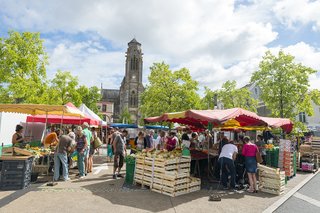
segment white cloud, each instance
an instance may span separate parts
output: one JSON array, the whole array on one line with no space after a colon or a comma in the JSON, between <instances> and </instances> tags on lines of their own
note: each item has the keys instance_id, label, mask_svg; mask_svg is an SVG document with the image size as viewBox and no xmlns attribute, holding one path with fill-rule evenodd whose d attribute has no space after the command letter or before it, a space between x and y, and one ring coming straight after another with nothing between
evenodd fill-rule
<instances>
[{"instance_id":1,"label":"white cloud","mask_svg":"<svg viewBox=\"0 0 320 213\"><path fill-rule=\"evenodd\" d=\"M295 25L300 23L301 24L305 25L311 23L312 25L313 30L318 31L320 30L320 18L319 14L320 8L320 1L300 0L295 0L294 2L290 0L281 0L283 1L278 1L273 8L274 11L279 20L284 24L286 24L288 27L295 28Z\"/></svg>"}]
</instances>

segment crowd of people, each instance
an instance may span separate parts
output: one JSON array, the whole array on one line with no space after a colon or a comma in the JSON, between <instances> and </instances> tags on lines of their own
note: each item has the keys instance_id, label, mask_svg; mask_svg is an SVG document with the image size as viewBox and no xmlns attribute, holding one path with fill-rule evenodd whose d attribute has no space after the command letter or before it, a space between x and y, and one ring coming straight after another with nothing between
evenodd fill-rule
<instances>
[{"instance_id":1,"label":"crowd of people","mask_svg":"<svg viewBox=\"0 0 320 213\"><path fill-rule=\"evenodd\" d=\"M206 130L202 132L193 132L188 127L181 131L157 131L151 130L139 131L131 144L127 129L121 130L117 128L108 128L103 140L107 145L107 162L113 162L113 178L116 179L122 176L121 172L127 152L126 148L130 145L131 154L146 149L155 149L159 150L164 149L170 151L176 148L203 149L214 148L213 137L210 131ZM52 126L50 131L46 135L43 141L43 147L55 147L54 162L54 179L56 182L60 178L66 181L70 179L68 173L69 165L71 161L70 155L76 150L77 152L78 177L81 179L91 172L93 167L93 155L97 152L94 142L98 137L97 131L93 126L90 130L88 123L84 122L83 125L62 130ZM240 152L244 159L245 169L248 175L249 187L247 192L257 192L257 180L256 176L257 168L256 153L260 153L265 163L265 157L266 153L264 147L265 141L262 135L258 135L256 144L252 142L248 136L239 136L237 141L228 140L223 133L218 134L217 145L219 157L218 158L220 174L219 176L222 184L225 189L229 188L236 189L236 169L235 162ZM22 135L23 127L17 124L16 131L12 138L12 142L14 146L19 146L26 143ZM62 166L62 175L60 171Z\"/></svg>"}]
</instances>

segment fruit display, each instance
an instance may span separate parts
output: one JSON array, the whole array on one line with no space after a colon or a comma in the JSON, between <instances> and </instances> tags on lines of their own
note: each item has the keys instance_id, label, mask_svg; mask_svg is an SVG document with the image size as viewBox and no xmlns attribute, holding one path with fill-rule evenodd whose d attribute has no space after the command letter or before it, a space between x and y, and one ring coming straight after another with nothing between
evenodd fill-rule
<instances>
[{"instance_id":1,"label":"fruit display","mask_svg":"<svg viewBox=\"0 0 320 213\"><path fill-rule=\"evenodd\" d=\"M31 152L32 152L32 154L36 157L44 156L47 155L51 154L52 150L49 148L45 148L33 147L29 147L29 149L26 149Z\"/></svg>"},{"instance_id":2,"label":"fruit display","mask_svg":"<svg viewBox=\"0 0 320 213\"><path fill-rule=\"evenodd\" d=\"M275 169L276 168L272 168L259 164L258 163L259 171L259 189L263 192L269 193L271 194L280 195L284 192L285 186L285 172L280 170L279 168Z\"/></svg>"},{"instance_id":3,"label":"fruit display","mask_svg":"<svg viewBox=\"0 0 320 213\"><path fill-rule=\"evenodd\" d=\"M270 150L271 150L275 147L274 146L273 144L265 144L264 147L265 145L265 149Z\"/></svg>"}]
</instances>

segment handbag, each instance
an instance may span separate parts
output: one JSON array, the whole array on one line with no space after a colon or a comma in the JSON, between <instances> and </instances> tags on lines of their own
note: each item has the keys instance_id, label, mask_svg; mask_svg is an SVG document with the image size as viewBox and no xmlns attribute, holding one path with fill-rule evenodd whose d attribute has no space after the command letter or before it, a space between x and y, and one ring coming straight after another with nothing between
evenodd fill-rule
<instances>
[{"instance_id":1,"label":"handbag","mask_svg":"<svg viewBox=\"0 0 320 213\"><path fill-rule=\"evenodd\" d=\"M94 140L94 149L95 149L99 148L102 144L102 143L99 137L96 137Z\"/></svg>"},{"instance_id":2,"label":"handbag","mask_svg":"<svg viewBox=\"0 0 320 213\"><path fill-rule=\"evenodd\" d=\"M256 158L257 163L262 163L263 161L262 157L258 149L257 147Z\"/></svg>"}]
</instances>

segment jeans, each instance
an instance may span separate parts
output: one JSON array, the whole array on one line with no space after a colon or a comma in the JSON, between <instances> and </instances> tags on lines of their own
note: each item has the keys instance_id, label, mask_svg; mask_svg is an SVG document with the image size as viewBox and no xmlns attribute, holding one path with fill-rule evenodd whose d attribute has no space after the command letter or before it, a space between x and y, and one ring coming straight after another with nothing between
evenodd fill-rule
<instances>
[{"instance_id":1,"label":"jeans","mask_svg":"<svg viewBox=\"0 0 320 213\"><path fill-rule=\"evenodd\" d=\"M83 176L85 176L85 164L84 162L87 155L87 150L86 151L85 149L83 153L79 153L78 151L77 155L78 161L77 159L78 169L80 177Z\"/></svg>"},{"instance_id":2,"label":"jeans","mask_svg":"<svg viewBox=\"0 0 320 213\"><path fill-rule=\"evenodd\" d=\"M227 187L228 176L230 175L231 176L230 183L231 188L235 188L235 178L236 174L234 162L229 158L223 157L219 159L220 167L221 165L222 173L221 177L222 185L225 187Z\"/></svg>"},{"instance_id":3,"label":"jeans","mask_svg":"<svg viewBox=\"0 0 320 213\"><path fill-rule=\"evenodd\" d=\"M64 180L67 180L68 178L68 159L66 154L59 153L55 153L54 156L54 179L56 182L59 178L60 174L60 161L62 165L63 175Z\"/></svg>"}]
</instances>

